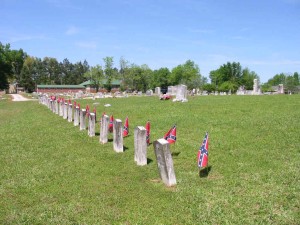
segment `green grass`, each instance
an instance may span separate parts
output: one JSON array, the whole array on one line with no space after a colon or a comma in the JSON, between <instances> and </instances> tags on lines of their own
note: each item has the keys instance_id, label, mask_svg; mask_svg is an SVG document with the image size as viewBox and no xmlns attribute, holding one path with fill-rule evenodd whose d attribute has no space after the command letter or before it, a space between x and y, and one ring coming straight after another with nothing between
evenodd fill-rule
<instances>
[{"instance_id":1,"label":"green grass","mask_svg":"<svg viewBox=\"0 0 300 225\"><path fill-rule=\"evenodd\" d=\"M98 116L104 111L123 121L129 116L130 136L124 139L125 153L113 152L112 141L104 145L99 144L99 136L89 138L86 131L81 131L71 123L52 113L46 106L33 102L13 102L6 100L0 100L0 224L300 224L300 95L278 95L276 96L208 96L189 98L189 103L174 103L170 101L160 101L155 97L133 97L121 99L80 100L81 106L89 104L91 109L94 102L99 102L96 106ZM171 150L177 154L173 156L174 165L177 181L176 187L167 187L160 181L155 157L152 145L148 147L148 166L136 166L134 159L133 128L139 125L144 126L148 118L151 122L151 141L161 138L175 122L177 126L177 139L176 146L171 146ZM210 172L207 177L200 177L196 162L196 154L207 130L210 136L209 155ZM110 103L112 107L104 108L105 103Z\"/></svg>"}]
</instances>

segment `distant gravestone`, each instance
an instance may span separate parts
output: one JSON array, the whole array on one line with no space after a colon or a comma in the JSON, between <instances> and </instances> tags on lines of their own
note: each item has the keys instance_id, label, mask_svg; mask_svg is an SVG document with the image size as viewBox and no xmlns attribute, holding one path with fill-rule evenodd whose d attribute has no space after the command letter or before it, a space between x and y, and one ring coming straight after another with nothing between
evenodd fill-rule
<instances>
[{"instance_id":1,"label":"distant gravestone","mask_svg":"<svg viewBox=\"0 0 300 225\"><path fill-rule=\"evenodd\" d=\"M79 106L76 106L74 112L74 126L78 126L79 124L80 109Z\"/></svg>"},{"instance_id":2,"label":"distant gravestone","mask_svg":"<svg viewBox=\"0 0 300 225\"><path fill-rule=\"evenodd\" d=\"M64 105L63 101L60 101L59 106L60 104L59 111L59 116L63 116L63 109Z\"/></svg>"},{"instance_id":3,"label":"distant gravestone","mask_svg":"<svg viewBox=\"0 0 300 225\"><path fill-rule=\"evenodd\" d=\"M65 102L64 107L64 111L63 118L66 119L68 118L68 104L69 103Z\"/></svg>"},{"instance_id":4,"label":"distant gravestone","mask_svg":"<svg viewBox=\"0 0 300 225\"><path fill-rule=\"evenodd\" d=\"M160 95L161 93L161 88L160 87L156 87L155 89L155 93L156 95Z\"/></svg>"},{"instance_id":5,"label":"distant gravestone","mask_svg":"<svg viewBox=\"0 0 300 225\"><path fill-rule=\"evenodd\" d=\"M176 180L172 157L170 150L170 145L168 141L162 138L163 139L159 139L153 143L155 153L159 172L161 178L164 183L168 186L176 185Z\"/></svg>"},{"instance_id":6,"label":"distant gravestone","mask_svg":"<svg viewBox=\"0 0 300 225\"><path fill-rule=\"evenodd\" d=\"M116 119L115 121L114 119L113 134L113 145L114 151L118 152L122 152L124 151L123 146L123 130L122 121L120 119Z\"/></svg>"},{"instance_id":7,"label":"distant gravestone","mask_svg":"<svg viewBox=\"0 0 300 225\"><path fill-rule=\"evenodd\" d=\"M142 92L140 90L137 94L138 96L142 96Z\"/></svg>"},{"instance_id":8,"label":"distant gravestone","mask_svg":"<svg viewBox=\"0 0 300 225\"><path fill-rule=\"evenodd\" d=\"M73 105L71 104L69 104L68 111L68 122L72 122L73 120Z\"/></svg>"},{"instance_id":9,"label":"distant gravestone","mask_svg":"<svg viewBox=\"0 0 300 225\"><path fill-rule=\"evenodd\" d=\"M146 92L146 96L152 96L153 95L153 91L151 90L147 90Z\"/></svg>"},{"instance_id":10,"label":"distant gravestone","mask_svg":"<svg viewBox=\"0 0 300 225\"><path fill-rule=\"evenodd\" d=\"M284 94L284 88L283 84L279 84L278 87L278 93L280 94Z\"/></svg>"},{"instance_id":11,"label":"distant gravestone","mask_svg":"<svg viewBox=\"0 0 300 225\"><path fill-rule=\"evenodd\" d=\"M55 114L59 114L59 105L57 100L55 100Z\"/></svg>"},{"instance_id":12,"label":"distant gravestone","mask_svg":"<svg viewBox=\"0 0 300 225\"><path fill-rule=\"evenodd\" d=\"M109 116L107 115L103 115L101 118L100 135L100 140L99 138L100 143L104 144L108 142L108 132L109 120Z\"/></svg>"},{"instance_id":13,"label":"distant gravestone","mask_svg":"<svg viewBox=\"0 0 300 225\"><path fill-rule=\"evenodd\" d=\"M86 109L81 109L80 114L80 130L86 130Z\"/></svg>"},{"instance_id":14,"label":"distant gravestone","mask_svg":"<svg viewBox=\"0 0 300 225\"><path fill-rule=\"evenodd\" d=\"M177 88L176 99L173 101L180 101L184 102L187 101L187 86L185 85L178 85Z\"/></svg>"},{"instance_id":15,"label":"distant gravestone","mask_svg":"<svg viewBox=\"0 0 300 225\"><path fill-rule=\"evenodd\" d=\"M88 135L91 137L95 136L95 113L90 113L89 116L88 131Z\"/></svg>"},{"instance_id":16,"label":"distant gravestone","mask_svg":"<svg viewBox=\"0 0 300 225\"><path fill-rule=\"evenodd\" d=\"M147 164L147 149L146 134L146 130L143 126L139 126L135 128L134 133L134 150L135 148L134 160L137 164L142 166Z\"/></svg>"}]
</instances>

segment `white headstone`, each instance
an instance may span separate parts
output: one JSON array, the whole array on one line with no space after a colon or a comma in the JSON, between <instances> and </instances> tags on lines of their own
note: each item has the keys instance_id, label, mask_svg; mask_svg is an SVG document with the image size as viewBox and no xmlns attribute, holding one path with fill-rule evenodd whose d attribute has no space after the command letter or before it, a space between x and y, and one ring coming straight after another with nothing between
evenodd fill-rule
<instances>
[{"instance_id":1,"label":"white headstone","mask_svg":"<svg viewBox=\"0 0 300 225\"><path fill-rule=\"evenodd\" d=\"M124 151L123 146L123 130L122 121L120 119L116 119L114 120L113 131L113 147L116 152L122 152Z\"/></svg>"},{"instance_id":2,"label":"white headstone","mask_svg":"<svg viewBox=\"0 0 300 225\"><path fill-rule=\"evenodd\" d=\"M135 128L134 133L134 146L135 152L134 157L134 161L136 161L137 165L142 165L140 166L147 165L147 149L146 134L146 130L144 127L140 126L139 126Z\"/></svg>"}]
</instances>

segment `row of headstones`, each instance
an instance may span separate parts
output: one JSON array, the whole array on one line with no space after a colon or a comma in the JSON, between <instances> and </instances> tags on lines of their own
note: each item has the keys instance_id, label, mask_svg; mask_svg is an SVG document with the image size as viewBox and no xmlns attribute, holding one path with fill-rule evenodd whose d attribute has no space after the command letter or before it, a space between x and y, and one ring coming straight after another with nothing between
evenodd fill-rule
<instances>
[{"instance_id":1,"label":"row of headstones","mask_svg":"<svg viewBox=\"0 0 300 225\"><path fill-rule=\"evenodd\" d=\"M80 130L86 130L86 120L87 114L86 109L80 109L80 106L73 107L71 103L63 101L59 102L50 98L45 95L41 95L43 96L39 96L39 103L47 106L52 112L61 116L69 122L73 121L75 126L79 126ZM153 142L153 144L161 179L167 186L171 186L176 184L176 180L172 157L170 150L169 142L162 138L157 140ZM147 143L146 139L147 135L146 130L143 126L137 126L134 130L134 161L140 166L147 165ZM115 118L113 126L113 147L114 151L119 152L124 152L123 139L123 129L122 120ZM100 127L100 136L99 141L102 145L108 142L109 124L109 116L104 114L101 118ZM88 135L91 137L95 136L95 131L96 117L95 113L89 113L88 118ZM74 108L74 121L73 120L73 108Z\"/></svg>"}]
</instances>

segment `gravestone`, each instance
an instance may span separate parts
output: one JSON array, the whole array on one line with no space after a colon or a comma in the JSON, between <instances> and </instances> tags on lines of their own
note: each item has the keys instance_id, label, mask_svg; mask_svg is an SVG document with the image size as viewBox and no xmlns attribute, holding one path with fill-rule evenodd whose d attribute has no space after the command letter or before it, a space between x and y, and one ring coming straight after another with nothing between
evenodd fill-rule
<instances>
[{"instance_id":1,"label":"gravestone","mask_svg":"<svg viewBox=\"0 0 300 225\"><path fill-rule=\"evenodd\" d=\"M79 106L77 106L75 107L74 116L74 126L78 126L79 124L79 120L80 110Z\"/></svg>"},{"instance_id":2,"label":"gravestone","mask_svg":"<svg viewBox=\"0 0 300 225\"><path fill-rule=\"evenodd\" d=\"M259 80L255 79L253 81L253 94L259 93L258 92L258 81Z\"/></svg>"},{"instance_id":3,"label":"gravestone","mask_svg":"<svg viewBox=\"0 0 300 225\"><path fill-rule=\"evenodd\" d=\"M115 121L114 119L113 134L113 147L116 152L122 152L124 151L123 146L123 130L122 121L120 119L116 119Z\"/></svg>"},{"instance_id":4,"label":"gravestone","mask_svg":"<svg viewBox=\"0 0 300 225\"><path fill-rule=\"evenodd\" d=\"M68 104L66 101L64 104L64 111L63 118L66 119L68 118Z\"/></svg>"},{"instance_id":5,"label":"gravestone","mask_svg":"<svg viewBox=\"0 0 300 225\"><path fill-rule=\"evenodd\" d=\"M175 97L174 101L178 101L185 102L187 101L187 86L185 85L178 85L177 88L176 99Z\"/></svg>"},{"instance_id":6,"label":"gravestone","mask_svg":"<svg viewBox=\"0 0 300 225\"><path fill-rule=\"evenodd\" d=\"M147 149L146 134L146 130L143 126L139 126L135 128L134 133L134 150L135 148L134 160L137 164L143 166L143 165L147 165Z\"/></svg>"},{"instance_id":7,"label":"gravestone","mask_svg":"<svg viewBox=\"0 0 300 225\"><path fill-rule=\"evenodd\" d=\"M284 88L283 84L279 84L278 87L278 94L284 94Z\"/></svg>"},{"instance_id":8,"label":"gravestone","mask_svg":"<svg viewBox=\"0 0 300 225\"><path fill-rule=\"evenodd\" d=\"M161 93L161 88L160 87L156 87L155 89L155 93L156 95L160 95Z\"/></svg>"},{"instance_id":9,"label":"gravestone","mask_svg":"<svg viewBox=\"0 0 300 225\"><path fill-rule=\"evenodd\" d=\"M62 101L60 101L59 114L59 116L63 116L64 102Z\"/></svg>"},{"instance_id":10,"label":"gravestone","mask_svg":"<svg viewBox=\"0 0 300 225\"><path fill-rule=\"evenodd\" d=\"M91 137L95 136L95 113L90 113L89 116L88 131L88 135Z\"/></svg>"},{"instance_id":11,"label":"gravestone","mask_svg":"<svg viewBox=\"0 0 300 225\"><path fill-rule=\"evenodd\" d=\"M108 129L109 121L109 117L108 115L104 115L101 117L100 134L100 140L99 138L100 143L104 144L108 142Z\"/></svg>"},{"instance_id":12,"label":"gravestone","mask_svg":"<svg viewBox=\"0 0 300 225\"><path fill-rule=\"evenodd\" d=\"M51 99L50 98L49 103L50 101L49 108L53 113L53 100Z\"/></svg>"},{"instance_id":13,"label":"gravestone","mask_svg":"<svg viewBox=\"0 0 300 225\"><path fill-rule=\"evenodd\" d=\"M55 102L55 114L59 114L59 104L57 100L53 101Z\"/></svg>"},{"instance_id":14,"label":"gravestone","mask_svg":"<svg viewBox=\"0 0 300 225\"><path fill-rule=\"evenodd\" d=\"M176 180L173 162L170 150L170 145L168 141L162 138L163 139L159 139L153 143L155 153L159 172L161 178L164 183L168 186L176 185Z\"/></svg>"},{"instance_id":15,"label":"gravestone","mask_svg":"<svg viewBox=\"0 0 300 225\"><path fill-rule=\"evenodd\" d=\"M68 122L72 122L73 120L73 105L71 104L69 104L68 111Z\"/></svg>"},{"instance_id":16,"label":"gravestone","mask_svg":"<svg viewBox=\"0 0 300 225\"><path fill-rule=\"evenodd\" d=\"M142 92L140 90L137 94L138 96L142 96Z\"/></svg>"},{"instance_id":17,"label":"gravestone","mask_svg":"<svg viewBox=\"0 0 300 225\"><path fill-rule=\"evenodd\" d=\"M80 130L86 130L86 109L81 109L80 114L80 123L79 121L80 125Z\"/></svg>"}]
</instances>

